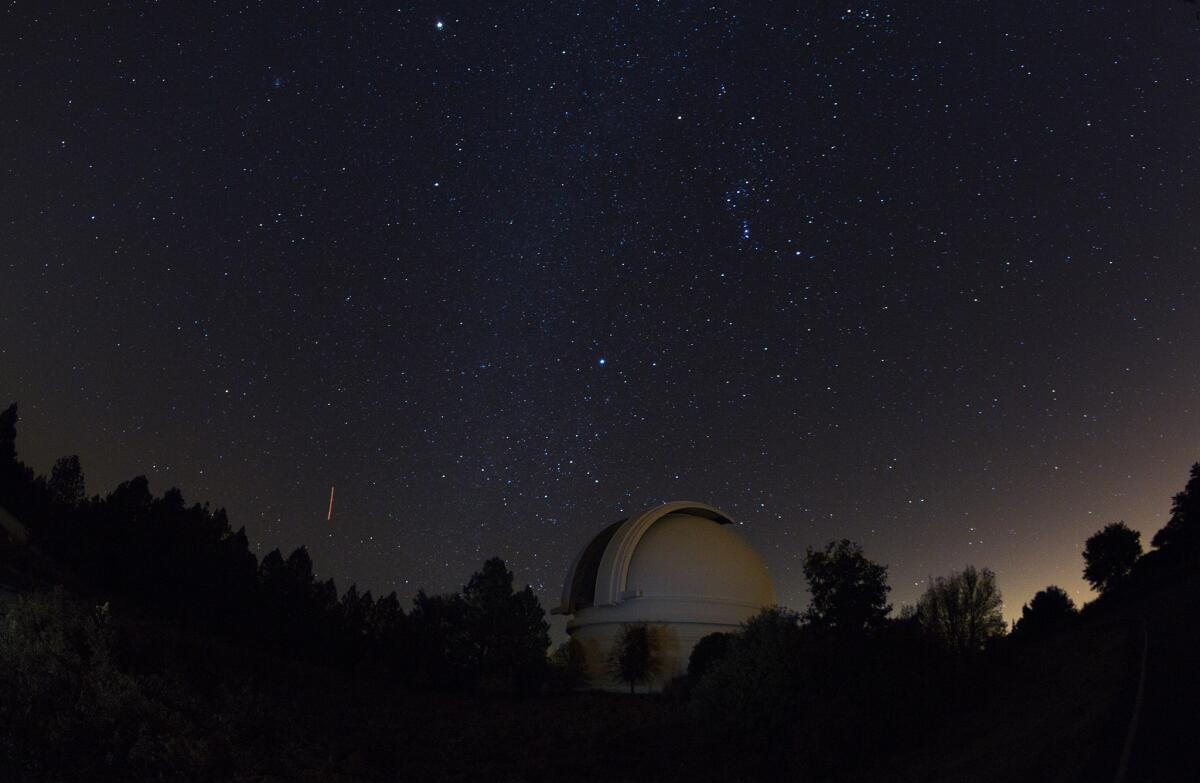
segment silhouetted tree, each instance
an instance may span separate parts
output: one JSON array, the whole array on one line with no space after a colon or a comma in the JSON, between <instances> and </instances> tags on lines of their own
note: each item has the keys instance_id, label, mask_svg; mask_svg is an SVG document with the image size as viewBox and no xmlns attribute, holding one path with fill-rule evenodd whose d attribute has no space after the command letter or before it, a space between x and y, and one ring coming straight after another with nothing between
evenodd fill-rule
<instances>
[{"instance_id":1,"label":"silhouetted tree","mask_svg":"<svg viewBox=\"0 0 1200 783\"><path fill-rule=\"evenodd\" d=\"M66 457L59 458L53 466L48 486L52 502L64 506L73 507L77 505L84 499L86 492L85 480L80 461L78 456L73 455Z\"/></svg>"},{"instance_id":2,"label":"silhouetted tree","mask_svg":"<svg viewBox=\"0 0 1200 783\"><path fill-rule=\"evenodd\" d=\"M429 595L420 589L413 600L413 608L409 616L412 638L410 647L413 682L427 682L438 690L469 690L475 688L479 679L479 667L475 649L468 632L468 606L460 594Z\"/></svg>"},{"instance_id":3,"label":"silhouetted tree","mask_svg":"<svg viewBox=\"0 0 1200 783\"><path fill-rule=\"evenodd\" d=\"M961 571L934 580L919 601L917 611L922 626L927 633L950 649L962 653L975 652L983 649L989 641L1004 634L1006 627L1001 611L1002 599L993 572L986 568L979 570L969 565Z\"/></svg>"},{"instance_id":4,"label":"silhouetted tree","mask_svg":"<svg viewBox=\"0 0 1200 783\"><path fill-rule=\"evenodd\" d=\"M299 658L326 658L331 662L346 664L344 638L332 639L341 627L335 589L330 583L334 595L329 596L314 582L312 561L305 547L297 547L285 561L277 549L264 557L259 567L258 579L264 639L280 653Z\"/></svg>"},{"instance_id":5,"label":"silhouetted tree","mask_svg":"<svg viewBox=\"0 0 1200 783\"><path fill-rule=\"evenodd\" d=\"M196 623L223 634L256 640L287 656L340 666L356 665L367 652L401 672L417 647L405 636L406 618L394 593L380 602L355 590L342 602L333 581L315 582L311 557L302 546L285 559L277 550L266 556L261 564L250 549L244 528L233 533L225 510L194 503L189 506L177 487L155 498L144 475L121 483L105 497L86 499L83 471L76 456L58 459L48 481L15 459L16 404L0 414L0 505L19 520L29 520L40 551L69 567L68 573L99 596L119 595L147 609ZM466 633L469 624L464 610L456 623L465 643L458 645L458 663L475 655ZM530 590L509 607L519 614L531 600L539 621L543 618ZM524 675L545 665L544 647Z\"/></svg>"},{"instance_id":6,"label":"silhouetted tree","mask_svg":"<svg viewBox=\"0 0 1200 783\"><path fill-rule=\"evenodd\" d=\"M1052 585L1034 595L1031 601L1022 607L1022 616L1017 622L1013 630L1014 636L1039 637L1053 633L1067 626L1077 618L1078 613L1073 601L1063 589L1057 586Z\"/></svg>"},{"instance_id":7,"label":"silhouetted tree","mask_svg":"<svg viewBox=\"0 0 1200 783\"><path fill-rule=\"evenodd\" d=\"M286 562L286 567L290 580L298 592L307 592L313 581L313 564L306 546L300 546L291 553Z\"/></svg>"},{"instance_id":8,"label":"silhouetted tree","mask_svg":"<svg viewBox=\"0 0 1200 783\"><path fill-rule=\"evenodd\" d=\"M34 471L16 458L16 425L18 421L17 406L15 402L0 414L0 504L22 522L29 524L33 519L43 517L48 500L44 477L34 475Z\"/></svg>"},{"instance_id":9,"label":"silhouetted tree","mask_svg":"<svg viewBox=\"0 0 1200 783\"><path fill-rule=\"evenodd\" d=\"M224 610L226 619L241 632L242 624L252 608L256 593L258 561L250 550L247 536L243 527L221 539L212 587L220 597L220 606ZM234 630L228 626L226 630Z\"/></svg>"},{"instance_id":10,"label":"silhouetted tree","mask_svg":"<svg viewBox=\"0 0 1200 783\"><path fill-rule=\"evenodd\" d=\"M689 657L687 672L688 679L693 684L698 683L713 667L727 656L733 639L733 634L719 632L706 635L697 642Z\"/></svg>"},{"instance_id":11,"label":"silhouetted tree","mask_svg":"<svg viewBox=\"0 0 1200 783\"><path fill-rule=\"evenodd\" d=\"M660 645L656 630L642 623L623 624L610 652L608 659L609 673L616 679L629 685L630 693L634 693L636 685L651 682L661 669Z\"/></svg>"},{"instance_id":12,"label":"silhouetted tree","mask_svg":"<svg viewBox=\"0 0 1200 783\"><path fill-rule=\"evenodd\" d=\"M1170 517L1166 525L1157 532L1152 540L1152 545L1165 550L1195 553L1200 549L1200 462L1192 466L1189 479L1183 491L1173 497Z\"/></svg>"},{"instance_id":13,"label":"silhouetted tree","mask_svg":"<svg viewBox=\"0 0 1200 783\"><path fill-rule=\"evenodd\" d=\"M501 558L492 558L484 563L481 571L474 573L462 593L468 612L469 636L475 648L481 676L486 684L493 686L511 686L523 692L538 689L545 673L546 655L550 644L549 629L544 612L530 586L515 592L513 588L513 575Z\"/></svg>"},{"instance_id":14,"label":"silhouetted tree","mask_svg":"<svg viewBox=\"0 0 1200 783\"><path fill-rule=\"evenodd\" d=\"M279 549L277 548L270 552L264 557L259 565L259 580L261 584L273 586L283 578L285 564Z\"/></svg>"},{"instance_id":15,"label":"silhouetted tree","mask_svg":"<svg viewBox=\"0 0 1200 783\"><path fill-rule=\"evenodd\" d=\"M16 462L16 448L15 444L17 432L16 427L18 420L18 408L17 403L13 401L0 415L0 464Z\"/></svg>"},{"instance_id":16,"label":"silhouetted tree","mask_svg":"<svg viewBox=\"0 0 1200 783\"><path fill-rule=\"evenodd\" d=\"M369 591L360 595L355 584L351 584L341 598L340 603L343 625L346 631L356 637L362 637L366 635L368 618L374 607L374 602Z\"/></svg>"},{"instance_id":17,"label":"silhouetted tree","mask_svg":"<svg viewBox=\"0 0 1200 783\"><path fill-rule=\"evenodd\" d=\"M1085 564L1083 576L1097 591L1104 592L1121 583L1142 553L1139 532L1131 529L1123 522L1110 524L1087 539L1083 553Z\"/></svg>"},{"instance_id":18,"label":"silhouetted tree","mask_svg":"<svg viewBox=\"0 0 1200 783\"><path fill-rule=\"evenodd\" d=\"M885 600L890 589L886 581L886 568L867 559L858 544L844 539L837 542L830 542L822 552L807 548L804 564L804 573L809 585L812 600L803 618L815 628L843 633L859 633L879 627L892 607Z\"/></svg>"},{"instance_id":19,"label":"silhouetted tree","mask_svg":"<svg viewBox=\"0 0 1200 783\"><path fill-rule=\"evenodd\" d=\"M340 605L340 626L343 636L343 649L340 656L346 664L352 664L359 661L371 643L372 622L375 609L375 602L369 590L360 594L353 583L341 598Z\"/></svg>"},{"instance_id":20,"label":"silhouetted tree","mask_svg":"<svg viewBox=\"0 0 1200 783\"><path fill-rule=\"evenodd\" d=\"M370 631L375 642L382 645L386 649L393 652L399 649L404 630L405 615L397 595L394 591L374 602L374 613L369 622Z\"/></svg>"}]
</instances>

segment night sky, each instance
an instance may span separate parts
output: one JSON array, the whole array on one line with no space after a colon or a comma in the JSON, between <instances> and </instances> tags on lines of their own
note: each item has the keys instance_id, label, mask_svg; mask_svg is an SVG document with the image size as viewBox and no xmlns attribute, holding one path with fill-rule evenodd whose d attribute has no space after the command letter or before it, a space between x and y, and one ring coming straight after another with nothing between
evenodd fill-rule
<instances>
[{"instance_id":1,"label":"night sky","mask_svg":"<svg viewBox=\"0 0 1200 783\"><path fill-rule=\"evenodd\" d=\"M1080 550L1089 533L1123 518L1149 541L1200 451L1200 23L1187 3L856 3L820 10L780 3L456 3L430 4L216 3L69 11L18 1L0 11L0 405L20 401L20 456L42 472L61 454L80 454L92 493L144 472L157 493L177 484L188 498L226 507L260 553L308 544L320 575L379 592L457 589L488 555L501 554L550 608L574 553L602 526L663 501L693 498L728 511L767 560L782 603L804 607L803 549L848 536L889 567L893 605L915 601L927 579L971 563L995 569L1010 618L1036 590L1054 582L1086 601ZM330 485L338 487L332 522L325 520Z\"/></svg>"}]
</instances>

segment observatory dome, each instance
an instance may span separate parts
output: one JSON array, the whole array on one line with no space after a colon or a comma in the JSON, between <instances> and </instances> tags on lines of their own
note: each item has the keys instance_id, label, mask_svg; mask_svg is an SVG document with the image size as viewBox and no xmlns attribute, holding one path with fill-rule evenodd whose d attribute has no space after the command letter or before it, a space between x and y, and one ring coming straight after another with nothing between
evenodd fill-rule
<instances>
[{"instance_id":1,"label":"observatory dome","mask_svg":"<svg viewBox=\"0 0 1200 783\"><path fill-rule=\"evenodd\" d=\"M591 539L577 557L566 578L561 604L554 612L569 615L568 634L580 644L593 686L609 688L622 687L607 674L605 663L623 625L645 623L658 638L662 666L654 688L687 671L688 658L697 641L710 633L735 631L742 622L775 602L774 590L766 568L758 554L735 531L731 519L721 511L701 503L682 501L661 506L606 527Z\"/></svg>"}]
</instances>

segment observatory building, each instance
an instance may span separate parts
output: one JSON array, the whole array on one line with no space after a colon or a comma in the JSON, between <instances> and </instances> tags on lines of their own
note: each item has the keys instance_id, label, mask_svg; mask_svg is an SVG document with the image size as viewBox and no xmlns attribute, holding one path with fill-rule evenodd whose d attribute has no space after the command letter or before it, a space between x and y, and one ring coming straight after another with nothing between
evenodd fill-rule
<instances>
[{"instance_id":1,"label":"observatory building","mask_svg":"<svg viewBox=\"0 0 1200 783\"><path fill-rule=\"evenodd\" d=\"M717 509L701 503L682 501L669 503L608 526L593 537L576 558L566 578L560 606L552 613L568 615L567 633L580 644L592 687L608 689L624 688L608 674L606 662L623 625L645 623L658 638L661 667L650 687L656 689L686 671L691 650L700 639L711 633L730 632L765 607L775 605L774 590L765 565L756 552L735 532L731 518Z\"/></svg>"}]
</instances>

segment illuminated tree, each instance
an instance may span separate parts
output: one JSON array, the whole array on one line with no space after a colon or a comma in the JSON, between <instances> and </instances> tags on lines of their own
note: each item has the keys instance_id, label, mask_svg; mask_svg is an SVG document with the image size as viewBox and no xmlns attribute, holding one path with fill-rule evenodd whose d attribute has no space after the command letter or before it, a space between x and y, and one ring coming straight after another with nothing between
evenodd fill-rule
<instances>
[{"instance_id":1,"label":"illuminated tree","mask_svg":"<svg viewBox=\"0 0 1200 783\"><path fill-rule=\"evenodd\" d=\"M559 688L565 691L569 691L586 686L589 681L589 673L587 669L584 650L582 645L576 638L572 638L558 646L551 659L551 664L554 670Z\"/></svg>"},{"instance_id":2,"label":"illuminated tree","mask_svg":"<svg viewBox=\"0 0 1200 783\"><path fill-rule=\"evenodd\" d=\"M608 661L609 673L617 679L628 684L632 695L636 685L650 682L662 667L657 634L645 624L623 624L610 653Z\"/></svg>"},{"instance_id":3,"label":"illuminated tree","mask_svg":"<svg viewBox=\"0 0 1200 783\"><path fill-rule=\"evenodd\" d=\"M980 570L968 565L962 572L955 572L946 577L939 577L928 588L918 603L917 615L926 632L950 649L963 653L976 652L983 649L989 641L1005 634L1006 626L1001 612L1002 600L993 572L986 568Z\"/></svg>"}]
</instances>

